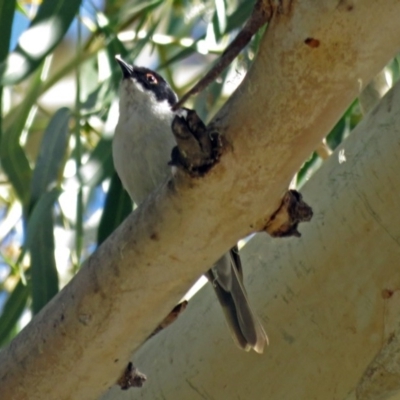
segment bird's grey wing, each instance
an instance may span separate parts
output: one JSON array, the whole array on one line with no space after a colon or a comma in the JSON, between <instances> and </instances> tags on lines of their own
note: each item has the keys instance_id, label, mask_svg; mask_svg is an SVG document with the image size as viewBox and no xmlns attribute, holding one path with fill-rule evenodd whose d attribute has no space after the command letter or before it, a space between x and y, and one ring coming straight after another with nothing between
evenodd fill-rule
<instances>
[{"instance_id":1,"label":"bird's grey wing","mask_svg":"<svg viewBox=\"0 0 400 400\"><path fill-rule=\"evenodd\" d=\"M220 258L212 268L205 274L212 284L223 310L233 338L239 347L247 351L253 348L257 353L262 353L265 343L268 343L268 338L258 318L251 308L243 284L242 268L237 246Z\"/></svg>"}]
</instances>

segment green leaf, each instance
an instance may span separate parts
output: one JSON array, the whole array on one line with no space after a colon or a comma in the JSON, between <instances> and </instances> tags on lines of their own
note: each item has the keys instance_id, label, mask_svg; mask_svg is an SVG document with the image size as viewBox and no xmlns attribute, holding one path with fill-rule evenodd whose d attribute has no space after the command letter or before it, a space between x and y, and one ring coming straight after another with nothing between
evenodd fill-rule
<instances>
[{"instance_id":1,"label":"green leaf","mask_svg":"<svg viewBox=\"0 0 400 400\"><path fill-rule=\"evenodd\" d=\"M340 119L332 129L330 133L327 136L327 144L333 151L343 140L346 129L346 118L345 116Z\"/></svg>"},{"instance_id":2,"label":"green leaf","mask_svg":"<svg viewBox=\"0 0 400 400\"><path fill-rule=\"evenodd\" d=\"M0 316L0 346L4 345L7 342L11 339L12 333L26 306L27 301L29 294L29 290L28 286L24 285L21 280L20 280L14 289L10 294L4 306L2 314Z\"/></svg>"},{"instance_id":3,"label":"green leaf","mask_svg":"<svg viewBox=\"0 0 400 400\"><path fill-rule=\"evenodd\" d=\"M226 34L235 29L239 29L242 25L250 16L256 0L246 0L242 2L230 16L228 16L227 21L226 29L224 33Z\"/></svg>"},{"instance_id":4,"label":"green leaf","mask_svg":"<svg viewBox=\"0 0 400 400\"><path fill-rule=\"evenodd\" d=\"M135 2L123 0L117 0L122 4L118 7L119 11L119 15L118 16L120 21L132 20L133 16L143 15L148 16L157 7L166 2L163 0L159 0L135 1Z\"/></svg>"},{"instance_id":5,"label":"green leaf","mask_svg":"<svg viewBox=\"0 0 400 400\"><path fill-rule=\"evenodd\" d=\"M0 35L1 39L0 44L0 62L4 61L9 51L11 32L13 21L16 4L16 0L0 0Z\"/></svg>"},{"instance_id":6,"label":"green leaf","mask_svg":"<svg viewBox=\"0 0 400 400\"><path fill-rule=\"evenodd\" d=\"M205 38L202 36L196 40L191 46L185 47L169 58L158 67L158 69L162 69L166 67L183 59L187 58L193 54L193 53L197 53L197 42Z\"/></svg>"},{"instance_id":7,"label":"green leaf","mask_svg":"<svg viewBox=\"0 0 400 400\"><path fill-rule=\"evenodd\" d=\"M3 119L3 136L0 151L0 158L2 167L20 200L24 206L27 206L30 196L29 190L32 171L25 153L19 142L21 134L25 126L29 113L37 99L40 88L41 80L41 72L39 69L34 76L25 94L24 100Z\"/></svg>"},{"instance_id":8,"label":"green leaf","mask_svg":"<svg viewBox=\"0 0 400 400\"><path fill-rule=\"evenodd\" d=\"M64 107L58 110L51 119L45 131L41 142L39 154L36 163L31 182L31 208L39 198L52 187L56 184L61 168L64 163L69 137L69 131L68 127L71 114L69 109Z\"/></svg>"},{"instance_id":9,"label":"green leaf","mask_svg":"<svg viewBox=\"0 0 400 400\"><path fill-rule=\"evenodd\" d=\"M55 247L53 229L54 231L53 209L54 204L60 193L58 189L54 188L49 192L43 194L37 202L31 213L29 220L28 220L26 245L30 252L31 260L32 304L32 309L35 314L58 292L58 277L54 253Z\"/></svg>"},{"instance_id":10,"label":"green leaf","mask_svg":"<svg viewBox=\"0 0 400 400\"><path fill-rule=\"evenodd\" d=\"M98 231L97 243L100 245L120 224L130 213L132 210L132 202L129 196L122 186L121 182L116 173L113 174L106 199Z\"/></svg>"},{"instance_id":11,"label":"green leaf","mask_svg":"<svg viewBox=\"0 0 400 400\"><path fill-rule=\"evenodd\" d=\"M390 68L392 73L393 84L398 81L398 80L400 76L400 67L399 63L400 59L398 54L392 61L390 64Z\"/></svg>"},{"instance_id":12,"label":"green leaf","mask_svg":"<svg viewBox=\"0 0 400 400\"><path fill-rule=\"evenodd\" d=\"M306 179L309 172L313 170L319 160L319 158L315 151L313 153L309 159L305 161L305 162L297 174L296 181L296 187L298 187L304 184Z\"/></svg>"},{"instance_id":13,"label":"green leaf","mask_svg":"<svg viewBox=\"0 0 400 400\"><path fill-rule=\"evenodd\" d=\"M212 19L212 23L215 36L217 41L220 41L226 29L227 22L226 17L226 5L224 0L215 0L215 10L214 15Z\"/></svg>"},{"instance_id":14,"label":"green leaf","mask_svg":"<svg viewBox=\"0 0 400 400\"><path fill-rule=\"evenodd\" d=\"M15 0L0 0L0 58L0 64L4 61L9 51L11 32L14 15L15 7ZM2 105L3 91L3 87L0 86L0 143L1 145L2 131ZM1 77L1 71L0 69L0 79Z\"/></svg>"},{"instance_id":15,"label":"green leaf","mask_svg":"<svg viewBox=\"0 0 400 400\"><path fill-rule=\"evenodd\" d=\"M19 1L17 1L16 6L16 10L26 17L29 18L29 15L21 3L21 0Z\"/></svg>"},{"instance_id":16,"label":"green leaf","mask_svg":"<svg viewBox=\"0 0 400 400\"><path fill-rule=\"evenodd\" d=\"M41 5L36 16L32 21L29 28L21 35L17 48L9 55L6 61L2 64L0 68L5 71L2 79L3 85L9 85L18 83L30 74L37 68L47 55L49 55L63 38L78 11L81 4L81 0L44 0ZM7 2L9 0L2 0Z\"/></svg>"},{"instance_id":17,"label":"green leaf","mask_svg":"<svg viewBox=\"0 0 400 400\"><path fill-rule=\"evenodd\" d=\"M31 170L24 151L17 141L14 141L12 136L7 131L3 134L0 156L2 162L2 166L22 203L26 205L29 197L29 193L28 189L31 175Z\"/></svg>"}]
</instances>

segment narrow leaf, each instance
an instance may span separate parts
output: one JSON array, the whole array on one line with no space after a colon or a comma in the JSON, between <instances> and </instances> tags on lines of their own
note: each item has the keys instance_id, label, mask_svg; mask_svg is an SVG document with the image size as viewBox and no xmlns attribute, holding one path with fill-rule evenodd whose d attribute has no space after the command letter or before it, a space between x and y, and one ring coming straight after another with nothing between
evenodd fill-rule
<instances>
[{"instance_id":1,"label":"narrow leaf","mask_svg":"<svg viewBox=\"0 0 400 400\"><path fill-rule=\"evenodd\" d=\"M220 41L225 31L227 23L226 16L226 8L225 1L223 0L215 0L215 12L212 20L214 31L215 36L217 41Z\"/></svg>"},{"instance_id":2,"label":"narrow leaf","mask_svg":"<svg viewBox=\"0 0 400 400\"><path fill-rule=\"evenodd\" d=\"M17 141L14 141L12 135L7 134L10 132L5 131L3 135L0 153L0 156L3 168L22 203L26 206L29 195L29 191L28 191L31 174L30 166L25 153Z\"/></svg>"},{"instance_id":3,"label":"narrow leaf","mask_svg":"<svg viewBox=\"0 0 400 400\"><path fill-rule=\"evenodd\" d=\"M232 31L232 30L241 28L242 25L250 16L256 0L246 0L248 1L243 1L227 19L227 23L226 28L224 33L226 34Z\"/></svg>"},{"instance_id":4,"label":"narrow leaf","mask_svg":"<svg viewBox=\"0 0 400 400\"><path fill-rule=\"evenodd\" d=\"M70 110L67 108L60 108L51 119L45 131L41 142L40 149L36 164L31 181L31 206L46 192L56 184L60 171L65 159L69 136L69 131L68 126L70 118Z\"/></svg>"},{"instance_id":5,"label":"narrow leaf","mask_svg":"<svg viewBox=\"0 0 400 400\"><path fill-rule=\"evenodd\" d=\"M122 186L121 182L116 173L113 174L106 199L101 220L99 225L97 242L99 246L120 224L132 210L132 202L129 196Z\"/></svg>"},{"instance_id":6,"label":"narrow leaf","mask_svg":"<svg viewBox=\"0 0 400 400\"><path fill-rule=\"evenodd\" d=\"M4 61L9 51L11 32L15 9L15 0L0 0L0 39L1 37L0 46L0 64ZM2 109L3 87L0 86L0 143L1 145L2 131ZM1 75L1 69L0 72Z\"/></svg>"},{"instance_id":7,"label":"narrow leaf","mask_svg":"<svg viewBox=\"0 0 400 400\"><path fill-rule=\"evenodd\" d=\"M29 18L29 15L23 6L22 7L21 1L22 0L18 1L17 0L16 6L16 10L26 17ZM4 0L6 1L8 0Z\"/></svg>"},{"instance_id":8,"label":"narrow leaf","mask_svg":"<svg viewBox=\"0 0 400 400\"><path fill-rule=\"evenodd\" d=\"M10 39L11 35L11 31L14 15L16 4L16 0L0 0L0 35L1 39L0 44L0 62L4 61L9 51Z\"/></svg>"},{"instance_id":9,"label":"narrow leaf","mask_svg":"<svg viewBox=\"0 0 400 400\"><path fill-rule=\"evenodd\" d=\"M14 329L24 310L26 305L29 294L29 288L20 281L17 284L14 289L10 294L4 306L2 314L0 316L0 346L4 345L7 341L11 339L11 334Z\"/></svg>"},{"instance_id":10,"label":"narrow leaf","mask_svg":"<svg viewBox=\"0 0 400 400\"><path fill-rule=\"evenodd\" d=\"M59 189L54 189L49 192L43 194L37 202L32 211L28 222L27 233L27 246L30 252L31 259L32 305L32 309L35 314L58 292L58 276L57 272L54 252L55 248L54 236L53 231L54 227L53 212L54 204L60 193Z\"/></svg>"},{"instance_id":11,"label":"narrow leaf","mask_svg":"<svg viewBox=\"0 0 400 400\"><path fill-rule=\"evenodd\" d=\"M30 194L29 190L32 171L25 153L20 144L20 137L25 125L29 114L37 99L41 83L41 70L38 70L31 81L23 101L6 116L3 120L3 135L0 150L0 158L3 169L6 174L16 193L24 206L27 206Z\"/></svg>"}]
</instances>

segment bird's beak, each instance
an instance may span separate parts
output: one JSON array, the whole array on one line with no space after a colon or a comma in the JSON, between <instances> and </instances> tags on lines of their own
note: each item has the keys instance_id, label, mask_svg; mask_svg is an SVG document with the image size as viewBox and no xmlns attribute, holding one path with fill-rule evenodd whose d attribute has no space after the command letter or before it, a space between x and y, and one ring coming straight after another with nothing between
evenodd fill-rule
<instances>
[{"instance_id":1,"label":"bird's beak","mask_svg":"<svg viewBox=\"0 0 400 400\"><path fill-rule=\"evenodd\" d=\"M132 77L133 71L133 66L132 66L123 60L120 55L116 55L115 58L117 62L118 62L121 68L123 75L124 78L128 78Z\"/></svg>"}]
</instances>

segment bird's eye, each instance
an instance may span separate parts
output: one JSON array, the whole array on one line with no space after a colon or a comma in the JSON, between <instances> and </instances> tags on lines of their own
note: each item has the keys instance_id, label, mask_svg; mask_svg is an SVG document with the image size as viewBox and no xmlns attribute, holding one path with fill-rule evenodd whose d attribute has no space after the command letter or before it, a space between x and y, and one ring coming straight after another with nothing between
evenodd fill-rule
<instances>
[{"instance_id":1,"label":"bird's eye","mask_svg":"<svg viewBox=\"0 0 400 400\"><path fill-rule=\"evenodd\" d=\"M152 74L151 73L147 73L146 76L147 81L151 84L157 84L158 82L156 77Z\"/></svg>"}]
</instances>

